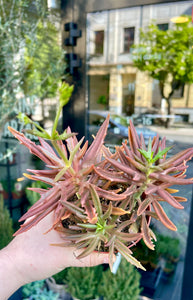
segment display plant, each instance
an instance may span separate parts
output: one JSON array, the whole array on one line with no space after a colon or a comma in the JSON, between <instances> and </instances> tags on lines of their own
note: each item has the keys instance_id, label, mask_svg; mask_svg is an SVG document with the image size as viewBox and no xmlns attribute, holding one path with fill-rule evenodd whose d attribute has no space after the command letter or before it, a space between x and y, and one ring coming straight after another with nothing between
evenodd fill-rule
<instances>
[{"instance_id":1,"label":"display plant","mask_svg":"<svg viewBox=\"0 0 193 300\"><path fill-rule=\"evenodd\" d=\"M0 238L0 249L1 249L8 245L8 243L12 240L14 231L13 226L13 222L8 209L5 207L4 202L3 196L0 193Z\"/></svg>"},{"instance_id":2,"label":"display plant","mask_svg":"<svg viewBox=\"0 0 193 300\"><path fill-rule=\"evenodd\" d=\"M156 236L150 226L151 218L155 218L168 228L174 231L177 230L173 220L169 219L162 206L163 201L175 209L184 209L180 202L187 201L184 197L176 196L177 189L171 189L171 185L187 185L193 183L193 178L186 178L187 161L193 157L193 148L186 149L167 159L167 153L170 148L166 146L166 138L160 139L158 135L145 146L143 135L138 136L131 121L128 130L128 141L117 147L115 153L111 153L104 144L109 122L108 115L89 147L87 140L83 145L83 137L79 142L75 134L68 127L61 135L57 131L57 124L63 107L68 101L74 88L63 82L59 90L59 104L51 133L46 130L21 113L18 117L26 124L31 123L35 128L30 132L39 137L39 144L35 144L22 133L10 127L9 129L18 140L29 149L31 153L37 156L45 163L46 169L27 170L24 176L32 180L46 182L50 187L46 189L33 188L32 190L40 194L40 198L19 220L24 221L29 218L28 222L23 223L15 235L21 234L35 225L47 215L54 210L54 217L52 227L48 231L52 229L58 231L63 239L63 243L52 246L73 246L81 251L77 259L85 257L93 251L109 252L109 266L112 270L114 255L118 252L132 264L139 268L144 269L142 265L132 254L132 246L142 239L148 248L153 249Z\"/></svg>"},{"instance_id":3,"label":"display plant","mask_svg":"<svg viewBox=\"0 0 193 300\"><path fill-rule=\"evenodd\" d=\"M106 271L102 272L102 277L99 284L98 291L99 289L99 293L103 298L101 299L106 300L138 300L139 296L143 289L140 286L140 280L141 276L139 272L135 269L133 265L127 263L126 259L122 259L121 263L118 270L116 274L111 273L109 269Z\"/></svg>"},{"instance_id":4,"label":"display plant","mask_svg":"<svg viewBox=\"0 0 193 300\"><path fill-rule=\"evenodd\" d=\"M28 300L59 300L59 294L54 292L50 290L47 290L45 284L44 280L40 280L42 281L37 281L30 283L29 283L24 286L23 285L22 292L23 298L21 299Z\"/></svg>"},{"instance_id":5,"label":"display plant","mask_svg":"<svg viewBox=\"0 0 193 300\"><path fill-rule=\"evenodd\" d=\"M71 267L67 269L67 277L66 275L67 283L67 290L73 298L75 300L90 300L99 299L99 288L102 277L103 272L103 268L100 264L99 266L93 267L85 267L79 268L75 267ZM111 282L109 282L110 286Z\"/></svg>"},{"instance_id":6,"label":"display plant","mask_svg":"<svg viewBox=\"0 0 193 300\"><path fill-rule=\"evenodd\" d=\"M49 290L51 290L56 293L60 295L58 296L62 299L69 299L70 297L69 293L67 291L67 280L68 268L65 268L65 269L56 274L51 277L50 277L45 280L47 286Z\"/></svg>"}]
</instances>

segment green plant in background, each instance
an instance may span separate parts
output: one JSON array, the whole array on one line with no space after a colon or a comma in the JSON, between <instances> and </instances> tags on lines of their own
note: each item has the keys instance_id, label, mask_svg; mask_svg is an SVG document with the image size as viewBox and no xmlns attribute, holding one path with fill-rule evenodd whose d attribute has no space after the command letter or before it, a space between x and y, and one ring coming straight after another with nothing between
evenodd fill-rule
<instances>
[{"instance_id":1,"label":"green plant in background","mask_svg":"<svg viewBox=\"0 0 193 300\"><path fill-rule=\"evenodd\" d=\"M41 281L37 281L27 284L22 288L23 300L55 300L59 299L59 295L50 290L47 290L45 286L45 282L43 280Z\"/></svg>"},{"instance_id":2,"label":"green plant in background","mask_svg":"<svg viewBox=\"0 0 193 300\"><path fill-rule=\"evenodd\" d=\"M137 270L132 265L127 263L125 259L122 259L121 263L118 270L116 274L112 274L109 269L108 271L103 272L102 277L100 281L99 291L100 295L102 295L104 300L138 300L140 294L142 290L140 287L140 278L141 276Z\"/></svg>"},{"instance_id":3,"label":"green plant in background","mask_svg":"<svg viewBox=\"0 0 193 300\"><path fill-rule=\"evenodd\" d=\"M0 193L0 249L1 249L8 245L8 243L12 240L14 231L13 228L13 223L8 210L4 205L4 203L2 195Z\"/></svg>"},{"instance_id":4,"label":"green plant in background","mask_svg":"<svg viewBox=\"0 0 193 300\"><path fill-rule=\"evenodd\" d=\"M184 185L193 183L193 179L184 178L187 167L186 163L193 155L193 148L186 149L167 159L167 153L170 148L165 145L166 139L159 140L159 136L149 140L147 148L143 136L139 137L131 121L129 128L127 141L117 148L115 153L111 153L109 149L104 146L104 140L107 133L109 121L109 115L100 129L89 148L87 140L83 145L83 138L78 142L76 135L68 128L60 135L56 130L62 107L69 101L73 88L64 82L59 90L59 104L51 133L47 131L22 113L18 116L25 124L32 124L34 129L26 131L39 137L40 144L36 144L15 129L9 128L13 135L24 145L29 148L31 153L40 158L46 165L48 169L28 170L29 174L23 174L31 180L45 182L51 186L46 189L32 188L33 191L39 193L41 197L20 219L20 221L30 220L22 225L15 235L25 232L51 212L55 212L52 226L47 230L54 229L59 231L64 242L53 246L71 246L82 250L77 258L85 257L94 251L108 251L110 267L112 270L114 254L118 252L132 264L139 268L144 269L140 262L132 254L131 247L142 239L147 247L154 251L155 246L152 240L156 240L156 235L150 227L151 218L158 220L170 230L176 231L177 229L174 223L169 219L162 206L163 201L177 209L184 209L180 202L186 201L186 198L174 195L177 191L171 188L172 185Z\"/></svg>"},{"instance_id":5,"label":"green plant in background","mask_svg":"<svg viewBox=\"0 0 193 300\"><path fill-rule=\"evenodd\" d=\"M72 267L68 268L66 277L67 279L67 291L74 297L81 300L89 300L97 298L98 295L99 297L99 293L98 289L99 283L102 277L102 270L103 270L102 266L97 266L95 267L88 267L78 268Z\"/></svg>"},{"instance_id":6,"label":"green plant in background","mask_svg":"<svg viewBox=\"0 0 193 300\"><path fill-rule=\"evenodd\" d=\"M45 183L40 181L35 181L30 184L30 186L27 186L25 190L26 196L29 202L30 206L31 206L37 202L39 200L40 196L38 193L33 191L34 188L41 188L45 189L49 186Z\"/></svg>"},{"instance_id":7,"label":"green plant in background","mask_svg":"<svg viewBox=\"0 0 193 300\"><path fill-rule=\"evenodd\" d=\"M134 64L139 70L147 72L152 78L159 81L159 87L162 98L166 99L168 107L168 115L170 115L172 111L172 96L174 92L185 84L189 84L193 83L193 53L192 49L193 39L193 28L191 18L190 16L185 16L187 20L183 23L177 23L173 25L171 29L165 30L160 30L158 26L153 23L148 26L148 30L141 30L140 38L140 42L138 45L134 45L132 55ZM166 125L169 125L169 118L168 120ZM169 92L167 87L169 84Z\"/></svg>"},{"instance_id":8,"label":"green plant in background","mask_svg":"<svg viewBox=\"0 0 193 300\"><path fill-rule=\"evenodd\" d=\"M97 101L98 104L101 104L105 106L109 103L108 102L107 96L103 95L99 96L99 97Z\"/></svg>"},{"instance_id":9,"label":"green plant in background","mask_svg":"<svg viewBox=\"0 0 193 300\"><path fill-rule=\"evenodd\" d=\"M165 235L162 235L160 234L156 237L158 238L157 251L161 257L165 258L167 260L172 260L174 261L179 258L181 252L180 249L180 240L177 238Z\"/></svg>"},{"instance_id":10,"label":"green plant in background","mask_svg":"<svg viewBox=\"0 0 193 300\"><path fill-rule=\"evenodd\" d=\"M47 11L47 0L1 0L0 11L0 100L0 129L2 129L4 124L10 119L14 118L16 109L18 104L24 96L34 96L42 99L55 96L59 84L63 76L65 63L63 62L64 54L58 42L58 31L52 22L50 17L51 11Z\"/></svg>"},{"instance_id":11,"label":"green plant in background","mask_svg":"<svg viewBox=\"0 0 193 300\"><path fill-rule=\"evenodd\" d=\"M144 266L146 270L151 271L154 269L158 267L160 257L160 253L157 250L157 246L159 242L158 238L157 238L157 242L155 246L155 250L149 249L146 245L142 239L133 249L133 252L136 259L141 261L142 265ZM157 235L155 236L157 237Z\"/></svg>"},{"instance_id":12,"label":"green plant in background","mask_svg":"<svg viewBox=\"0 0 193 300\"><path fill-rule=\"evenodd\" d=\"M66 267L65 269L58 273L54 275L53 276L53 277L55 280L57 284L66 284L67 282L68 269Z\"/></svg>"},{"instance_id":13,"label":"green plant in background","mask_svg":"<svg viewBox=\"0 0 193 300\"><path fill-rule=\"evenodd\" d=\"M54 24L52 24L48 19L43 21L38 22L36 29L36 33L32 36L26 36L26 44L24 58L26 66L25 72L23 78L23 82L22 87L26 96L31 96L35 95L41 100L42 106L42 118L45 119L44 110L44 105L43 100L47 98L51 98L55 97L60 83L65 77L65 73L64 52L58 43L58 31Z\"/></svg>"}]
</instances>

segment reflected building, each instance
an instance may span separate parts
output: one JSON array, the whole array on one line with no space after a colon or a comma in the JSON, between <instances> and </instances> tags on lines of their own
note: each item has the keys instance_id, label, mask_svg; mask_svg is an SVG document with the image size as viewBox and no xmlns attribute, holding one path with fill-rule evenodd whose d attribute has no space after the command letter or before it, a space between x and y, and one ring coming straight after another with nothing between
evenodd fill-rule
<instances>
[{"instance_id":1,"label":"reflected building","mask_svg":"<svg viewBox=\"0 0 193 300\"><path fill-rule=\"evenodd\" d=\"M151 78L144 73L139 71L133 66L132 53L132 44L139 44L140 36L140 28L144 29L154 20L161 30L166 30L172 28L173 24L171 20L172 18L183 14L187 14L191 15L192 5L192 1L180 1L174 2L146 5L93 12L87 14L86 47L86 63L88 79L89 101L89 109L94 110L109 110L116 113L128 116L135 114L146 112L153 112L162 113L166 112L164 99L162 99L159 90L159 82ZM178 114L182 115L185 121L193 122L193 85L186 85L175 91L172 100L174 114Z\"/></svg>"}]
</instances>

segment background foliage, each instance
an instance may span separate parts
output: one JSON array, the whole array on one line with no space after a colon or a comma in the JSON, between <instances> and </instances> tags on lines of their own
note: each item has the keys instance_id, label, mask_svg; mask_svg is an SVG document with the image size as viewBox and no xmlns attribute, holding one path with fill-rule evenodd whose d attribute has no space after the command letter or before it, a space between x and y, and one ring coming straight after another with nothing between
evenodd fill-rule
<instances>
[{"instance_id":1,"label":"background foliage","mask_svg":"<svg viewBox=\"0 0 193 300\"><path fill-rule=\"evenodd\" d=\"M47 0L0 0L0 129L4 125L7 120L11 119L14 115L14 110L18 103L21 97L33 96L41 98L50 97L55 95L59 82L64 73L63 52L58 41L58 30L55 26L55 20L57 19L52 18L51 12L47 9Z\"/></svg>"},{"instance_id":2,"label":"background foliage","mask_svg":"<svg viewBox=\"0 0 193 300\"><path fill-rule=\"evenodd\" d=\"M142 29L140 36L140 44L133 46L133 60L134 64L139 70L147 72L153 79L157 79L159 81L159 85L161 96L166 99L168 106L168 114L171 114L171 98L175 90L186 83L193 83L193 27L190 16L186 16L188 22L173 24L172 28L165 31L159 29L158 26L153 23L149 25L147 29ZM169 91L165 86L169 85Z\"/></svg>"}]
</instances>

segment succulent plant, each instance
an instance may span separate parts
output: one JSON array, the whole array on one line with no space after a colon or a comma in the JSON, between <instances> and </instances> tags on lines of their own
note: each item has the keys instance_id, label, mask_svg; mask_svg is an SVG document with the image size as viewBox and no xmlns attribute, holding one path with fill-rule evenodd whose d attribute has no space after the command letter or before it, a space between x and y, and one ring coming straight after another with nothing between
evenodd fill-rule
<instances>
[{"instance_id":1,"label":"succulent plant","mask_svg":"<svg viewBox=\"0 0 193 300\"><path fill-rule=\"evenodd\" d=\"M29 170L25 176L33 180L45 182L50 186L46 189L36 188L30 188L41 195L40 199L21 217L20 222L32 217L22 225L15 235L22 233L34 226L43 218L52 211L54 211L54 219L52 227L48 231L54 229L60 233L64 241L60 246L74 246L82 251L78 258L83 258L95 250L109 252L110 267L112 268L114 253L119 252L131 263L140 268L144 269L140 262L135 259L132 255L131 247L142 238L149 249L154 249L155 235L149 226L152 217L159 220L169 229L176 231L176 227L163 210L161 203L165 201L175 208L182 209L180 202L186 201L185 197L173 196L177 191L169 187L175 184L181 185L193 183L193 179L187 179L185 174L187 167L186 163L193 155L193 148L182 151L170 158L166 158L169 148L165 146L165 138L161 141L158 136L149 141L148 147L146 147L143 136L138 137L135 129L131 121L128 132L128 141L117 147L115 153L111 153L108 148L104 146L104 142L108 127L109 115L89 147L87 140L83 145L83 139L78 141L75 134L68 127L61 136L56 131L57 124L62 107L68 100L72 91L65 83L61 90L59 107L51 135L38 125L22 114L18 117L26 123L31 122L34 126L33 134L40 136L38 145L13 128L9 128L13 135L35 155L39 157L46 165L46 170Z\"/></svg>"}]
</instances>

